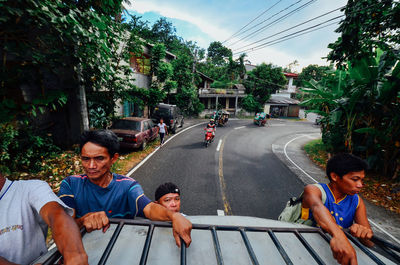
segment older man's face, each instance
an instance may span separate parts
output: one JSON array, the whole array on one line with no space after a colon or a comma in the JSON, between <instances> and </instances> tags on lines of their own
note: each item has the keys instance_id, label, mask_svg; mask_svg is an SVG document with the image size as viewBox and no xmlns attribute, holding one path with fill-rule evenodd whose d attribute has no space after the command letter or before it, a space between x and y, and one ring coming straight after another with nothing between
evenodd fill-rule
<instances>
[{"instance_id":1,"label":"older man's face","mask_svg":"<svg viewBox=\"0 0 400 265\"><path fill-rule=\"evenodd\" d=\"M84 169L86 174L89 178L91 180L95 182L99 181L108 175L110 171L112 165L117 159L119 155L115 154L114 157L110 157L107 148L98 145L91 142L88 142L82 147L81 154L82 165Z\"/></svg>"},{"instance_id":2,"label":"older man's face","mask_svg":"<svg viewBox=\"0 0 400 265\"><path fill-rule=\"evenodd\" d=\"M158 203L170 210L174 212L180 212L180 195L177 193L168 193L161 197L158 201Z\"/></svg>"}]
</instances>

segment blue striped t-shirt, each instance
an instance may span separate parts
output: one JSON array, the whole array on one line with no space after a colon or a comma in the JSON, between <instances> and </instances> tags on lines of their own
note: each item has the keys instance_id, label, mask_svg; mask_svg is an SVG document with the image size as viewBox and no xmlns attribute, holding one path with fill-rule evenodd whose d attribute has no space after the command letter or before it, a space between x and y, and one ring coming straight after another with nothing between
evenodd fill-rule
<instances>
[{"instance_id":1,"label":"blue striped t-shirt","mask_svg":"<svg viewBox=\"0 0 400 265\"><path fill-rule=\"evenodd\" d=\"M66 178L62 181L58 195L63 202L68 206L75 209L76 213L76 218L80 218L86 214L92 212L104 211L109 218L133 218L136 216L145 217L143 211L146 205L152 201L145 196L142 188L138 182L131 178L113 173L113 178L110 184L105 188L104 188L92 183L86 175L73 175Z\"/></svg>"}]
</instances>

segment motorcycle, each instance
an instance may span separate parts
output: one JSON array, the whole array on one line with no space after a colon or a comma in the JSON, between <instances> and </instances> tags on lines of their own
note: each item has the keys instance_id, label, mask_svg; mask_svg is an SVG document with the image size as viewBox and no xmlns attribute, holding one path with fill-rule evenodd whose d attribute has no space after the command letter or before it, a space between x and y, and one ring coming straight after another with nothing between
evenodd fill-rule
<instances>
[{"instance_id":1,"label":"motorcycle","mask_svg":"<svg viewBox=\"0 0 400 265\"><path fill-rule=\"evenodd\" d=\"M204 143L205 147L209 147L207 146L213 141L214 137L213 135L214 129L210 128L205 128L204 130L206 131L205 136Z\"/></svg>"},{"instance_id":2,"label":"motorcycle","mask_svg":"<svg viewBox=\"0 0 400 265\"><path fill-rule=\"evenodd\" d=\"M254 124L258 125L260 127L261 126L265 126L266 122L266 119L254 119Z\"/></svg>"},{"instance_id":3,"label":"motorcycle","mask_svg":"<svg viewBox=\"0 0 400 265\"><path fill-rule=\"evenodd\" d=\"M254 124L258 125L259 127L261 126L265 126L266 122L267 122L267 118L265 113L261 112L263 113L257 113L254 119Z\"/></svg>"}]
</instances>

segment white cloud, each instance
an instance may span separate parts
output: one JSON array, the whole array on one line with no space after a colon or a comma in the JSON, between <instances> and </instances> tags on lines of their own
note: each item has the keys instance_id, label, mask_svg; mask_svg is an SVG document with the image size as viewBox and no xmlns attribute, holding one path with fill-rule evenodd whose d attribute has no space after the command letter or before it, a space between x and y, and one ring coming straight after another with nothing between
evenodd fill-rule
<instances>
[{"instance_id":1,"label":"white cloud","mask_svg":"<svg viewBox=\"0 0 400 265\"><path fill-rule=\"evenodd\" d=\"M148 1L134 1L132 4L134 10L137 12L142 14L146 12L155 12L160 14L165 17L179 19L195 25L203 32L208 35L213 39L218 40L229 37L230 32L218 27L219 26L211 23L214 21L212 18L208 19L202 16L197 13L192 13L192 10L185 10L182 8L177 8L173 6L167 1L160 3L156 4ZM199 9L197 12L201 12Z\"/></svg>"},{"instance_id":2,"label":"white cloud","mask_svg":"<svg viewBox=\"0 0 400 265\"><path fill-rule=\"evenodd\" d=\"M141 14L148 12L154 12L171 19L177 19L195 26L200 30L196 32L185 32L185 36L181 35L184 39L196 41L200 47L207 48L211 41L219 41L224 40L232 35L233 31L229 30L221 25L229 23L230 28L238 28L242 25L235 25L242 22L237 21L231 12L224 12L218 9L217 5L211 1L205 1L201 4L189 1L190 2L176 0L166 1L150 0L152 1L136 0L132 0L132 9ZM322 57L327 55L329 51L325 46L336 39L332 29L328 28L325 30L311 35L307 39L297 38L293 41L293 45L288 48L288 45L274 46L264 48L260 50L248 53L248 59L254 64L259 64L263 62L270 63L284 67L295 60L299 61L299 65L296 70L299 71L304 67L310 64L328 65L328 64ZM278 27L281 28L286 28L310 18L316 16L345 4L347 0L338 0L333 2L330 0L319 1L319 6L314 6L293 21L287 21ZM246 46L255 40L248 40L238 44L227 48L236 48L233 52L237 52L238 48ZM255 10L242 10L250 14ZM235 0L230 4L236 5ZM263 38L260 35L257 39ZM321 33L318 37L317 33ZM231 44L235 41L230 41Z\"/></svg>"}]
</instances>

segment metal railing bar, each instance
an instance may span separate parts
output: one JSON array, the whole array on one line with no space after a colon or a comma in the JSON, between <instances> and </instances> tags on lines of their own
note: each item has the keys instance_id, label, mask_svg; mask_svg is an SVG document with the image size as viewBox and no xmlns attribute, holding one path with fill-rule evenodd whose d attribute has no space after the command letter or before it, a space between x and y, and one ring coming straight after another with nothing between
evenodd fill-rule
<instances>
[{"instance_id":1,"label":"metal railing bar","mask_svg":"<svg viewBox=\"0 0 400 265\"><path fill-rule=\"evenodd\" d=\"M152 239L154 231L155 225L150 223L147 235L142 254L139 265L144 265L146 264L149 252L150 246Z\"/></svg>"},{"instance_id":2,"label":"metal railing bar","mask_svg":"<svg viewBox=\"0 0 400 265\"><path fill-rule=\"evenodd\" d=\"M400 253L400 246L396 245L393 244L374 235L371 239L371 241L381 246L384 246L391 249L396 251Z\"/></svg>"},{"instance_id":3,"label":"metal railing bar","mask_svg":"<svg viewBox=\"0 0 400 265\"><path fill-rule=\"evenodd\" d=\"M218 237L216 230L217 229L213 226L212 225L210 232L211 230L214 245L217 261L217 262L219 265L223 265L224 264L222 256L222 254L219 242Z\"/></svg>"},{"instance_id":4,"label":"metal railing bar","mask_svg":"<svg viewBox=\"0 0 400 265\"><path fill-rule=\"evenodd\" d=\"M240 228L239 230L244 242L251 259L253 264L255 265L259 265L259 263L254 252L249 240L245 231L243 228Z\"/></svg>"},{"instance_id":5,"label":"metal railing bar","mask_svg":"<svg viewBox=\"0 0 400 265\"><path fill-rule=\"evenodd\" d=\"M320 230L319 233L323 239L324 238L329 244L331 239L327 236L323 230Z\"/></svg>"},{"instance_id":6,"label":"metal railing bar","mask_svg":"<svg viewBox=\"0 0 400 265\"><path fill-rule=\"evenodd\" d=\"M286 252L280 243L276 236L272 230L268 230L270 231L267 231L273 242L277 248L282 257L287 265L293 265L293 264Z\"/></svg>"},{"instance_id":7,"label":"metal railing bar","mask_svg":"<svg viewBox=\"0 0 400 265\"><path fill-rule=\"evenodd\" d=\"M62 256L60 252L58 250L54 252L46 261L41 264L43 265L52 265L56 263Z\"/></svg>"},{"instance_id":8,"label":"metal railing bar","mask_svg":"<svg viewBox=\"0 0 400 265\"><path fill-rule=\"evenodd\" d=\"M388 259L398 262L400 265L400 256L391 249L387 247L382 245L376 244L378 249L383 252L384 252L385 255L388 255ZM383 253L379 253L382 254L384 254Z\"/></svg>"},{"instance_id":9,"label":"metal railing bar","mask_svg":"<svg viewBox=\"0 0 400 265\"><path fill-rule=\"evenodd\" d=\"M188 264L187 263L187 259L186 261L187 256L186 253L187 255L186 248L187 248L186 244L182 238L180 239L181 243L181 263L179 264L184 265Z\"/></svg>"},{"instance_id":10,"label":"metal railing bar","mask_svg":"<svg viewBox=\"0 0 400 265\"><path fill-rule=\"evenodd\" d=\"M252 227L241 226L247 231L263 232L267 232L271 230L275 232L292 232L296 231L303 232L311 232L309 233L318 232L321 230L320 228L310 227L301 228L297 227L296 228L278 227ZM117 223L124 220L125 224L148 226L152 224L158 227L172 227L172 224L169 222L153 221L142 219L144 220L124 219L111 218L109 223ZM218 230L225 231L239 231L239 227L237 226L218 225L204 224L192 224L192 229L206 230L210 230L210 227L214 227Z\"/></svg>"},{"instance_id":11,"label":"metal railing bar","mask_svg":"<svg viewBox=\"0 0 400 265\"><path fill-rule=\"evenodd\" d=\"M124 221L120 221L118 225L111 238L103 254L98 263L98 265L102 265L106 264L106 262L109 256L116 241L124 225Z\"/></svg>"},{"instance_id":12,"label":"metal railing bar","mask_svg":"<svg viewBox=\"0 0 400 265\"><path fill-rule=\"evenodd\" d=\"M296 236L301 242L312 256L316 261L318 264L322 265L326 264L325 263L314 250L311 246L306 240L300 233L296 231L295 234Z\"/></svg>"},{"instance_id":13,"label":"metal railing bar","mask_svg":"<svg viewBox=\"0 0 400 265\"><path fill-rule=\"evenodd\" d=\"M344 230L343 230L348 238L359 248L370 258L377 264L382 265L386 265L377 257L366 247L356 239L348 232Z\"/></svg>"}]
</instances>

